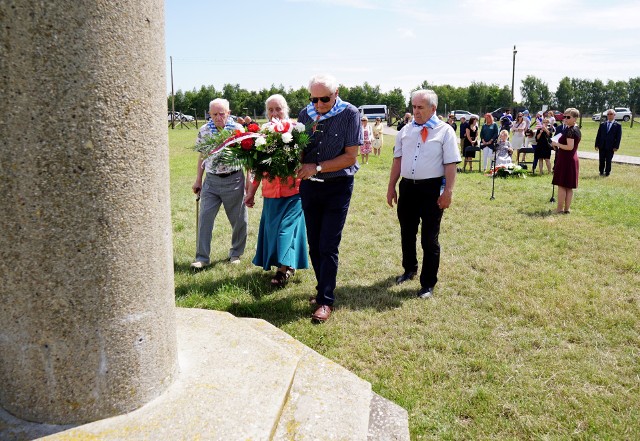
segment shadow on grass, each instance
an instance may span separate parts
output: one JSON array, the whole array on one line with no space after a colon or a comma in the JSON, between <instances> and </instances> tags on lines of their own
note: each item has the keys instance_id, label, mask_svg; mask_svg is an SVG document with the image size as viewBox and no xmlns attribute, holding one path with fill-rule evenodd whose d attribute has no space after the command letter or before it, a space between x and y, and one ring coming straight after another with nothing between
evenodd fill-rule
<instances>
[{"instance_id":1,"label":"shadow on grass","mask_svg":"<svg viewBox=\"0 0 640 441\"><path fill-rule=\"evenodd\" d=\"M550 217L559 216L559 214L555 212L555 204L553 204L553 207L548 209L544 209L532 211L524 211L526 210L521 211L521 213L529 217L534 218L546 218Z\"/></svg>"},{"instance_id":2,"label":"shadow on grass","mask_svg":"<svg viewBox=\"0 0 640 441\"><path fill-rule=\"evenodd\" d=\"M178 263L174 261L174 272L176 273L193 274L210 269L220 264L227 264L229 259L217 259L219 260L212 261L209 266L201 269L193 269L190 267L191 263Z\"/></svg>"},{"instance_id":3,"label":"shadow on grass","mask_svg":"<svg viewBox=\"0 0 640 441\"><path fill-rule=\"evenodd\" d=\"M293 277L284 289L270 287L270 283L273 273L265 271L259 273L251 271L237 276L228 276L216 281L204 278L190 278L188 283L180 283L175 286L175 299L186 298L195 292L202 296L203 302L198 307L226 311L238 317L247 317L263 319L279 327L289 323L308 319L313 311L308 299L315 293L308 280ZM395 276L390 276L369 285L349 284L335 287L336 307L354 310L370 310L380 311L399 308L405 300L414 298L419 287L412 283L407 282L407 287L402 289L390 289L395 286ZM176 274L191 275L196 273L186 264L175 264ZM316 282L312 275L311 284ZM207 271L207 268L197 272ZM225 261L218 261L214 265Z\"/></svg>"}]
</instances>

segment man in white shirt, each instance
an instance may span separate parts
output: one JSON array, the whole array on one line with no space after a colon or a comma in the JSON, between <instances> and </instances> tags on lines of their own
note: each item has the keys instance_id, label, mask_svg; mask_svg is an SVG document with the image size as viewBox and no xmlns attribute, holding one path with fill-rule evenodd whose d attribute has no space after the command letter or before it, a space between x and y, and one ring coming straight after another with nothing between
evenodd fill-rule
<instances>
[{"instance_id":1,"label":"man in white shirt","mask_svg":"<svg viewBox=\"0 0 640 441\"><path fill-rule=\"evenodd\" d=\"M397 203L397 212L400 225L404 273L396 279L397 285L414 278L418 270L416 243L418 227L422 219L421 243L423 250L423 260L420 275L421 290L416 294L423 299L431 297L436 283L440 257L439 233L442 214L451 204L456 175L457 164L462 161L457 145L456 135L451 126L439 120L436 114L438 96L431 90L417 90L412 93L412 102L414 121L404 127L396 136L394 155L387 192L387 201L390 206ZM396 183L402 177L399 187L400 197L396 191Z\"/></svg>"}]
</instances>

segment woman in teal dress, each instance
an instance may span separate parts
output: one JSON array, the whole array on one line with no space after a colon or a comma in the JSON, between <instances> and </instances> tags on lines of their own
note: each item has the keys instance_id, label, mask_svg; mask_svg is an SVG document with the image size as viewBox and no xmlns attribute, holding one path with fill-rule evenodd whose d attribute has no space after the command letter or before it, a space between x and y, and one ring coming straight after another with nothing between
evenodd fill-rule
<instances>
[{"instance_id":1,"label":"woman in teal dress","mask_svg":"<svg viewBox=\"0 0 640 441\"><path fill-rule=\"evenodd\" d=\"M277 269L271 281L271 285L275 287L284 287L291 276L295 273L296 269L308 269L308 254L305 222L299 192L300 180L292 177L281 179L277 177L272 179L268 176L256 176L248 187L244 202L250 209L254 206L256 192L262 181L263 206L258 235L256 254L253 260L253 265L260 266L268 272L274 265ZM266 101L266 114L269 121L273 118L283 121L289 119L289 108L284 97L280 93L269 97Z\"/></svg>"}]
</instances>

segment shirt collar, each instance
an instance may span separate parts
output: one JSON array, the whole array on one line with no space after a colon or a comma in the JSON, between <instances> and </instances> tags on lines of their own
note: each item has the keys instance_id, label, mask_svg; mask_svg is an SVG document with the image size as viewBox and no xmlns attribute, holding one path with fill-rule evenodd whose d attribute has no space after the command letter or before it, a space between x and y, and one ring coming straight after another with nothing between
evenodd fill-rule
<instances>
[{"instance_id":1,"label":"shirt collar","mask_svg":"<svg viewBox=\"0 0 640 441\"><path fill-rule=\"evenodd\" d=\"M430 119L428 120L423 124L419 124L415 122L415 119L413 122L413 126L416 127L426 127L430 129L432 129L441 124L443 124L443 122L437 117L435 113L434 113Z\"/></svg>"}]
</instances>

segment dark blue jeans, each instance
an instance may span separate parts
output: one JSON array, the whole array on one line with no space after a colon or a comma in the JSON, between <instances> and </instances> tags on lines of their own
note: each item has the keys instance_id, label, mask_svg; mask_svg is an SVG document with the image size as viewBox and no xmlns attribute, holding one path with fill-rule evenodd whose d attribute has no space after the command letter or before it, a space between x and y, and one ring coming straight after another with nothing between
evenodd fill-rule
<instances>
[{"instance_id":1,"label":"dark blue jeans","mask_svg":"<svg viewBox=\"0 0 640 441\"><path fill-rule=\"evenodd\" d=\"M317 293L316 300L319 305L333 305L335 299L334 295L338 266L338 256L341 237L347 215L354 184L354 177L345 177L321 182L303 180L300 186L300 192L307 230L310 257L317 281Z\"/></svg>"},{"instance_id":2,"label":"dark blue jeans","mask_svg":"<svg viewBox=\"0 0 640 441\"><path fill-rule=\"evenodd\" d=\"M440 257L439 232L443 211L437 205L442 178L436 178L417 183L402 178L399 187L399 196L397 208L398 217L401 229L402 259L402 265L405 272L417 271L418 265L416 246L418 227L422 220L421 241L423 252L422 267L420 275L421 286L425 288L436 286Z\"/></svg>"}]
</instances>

